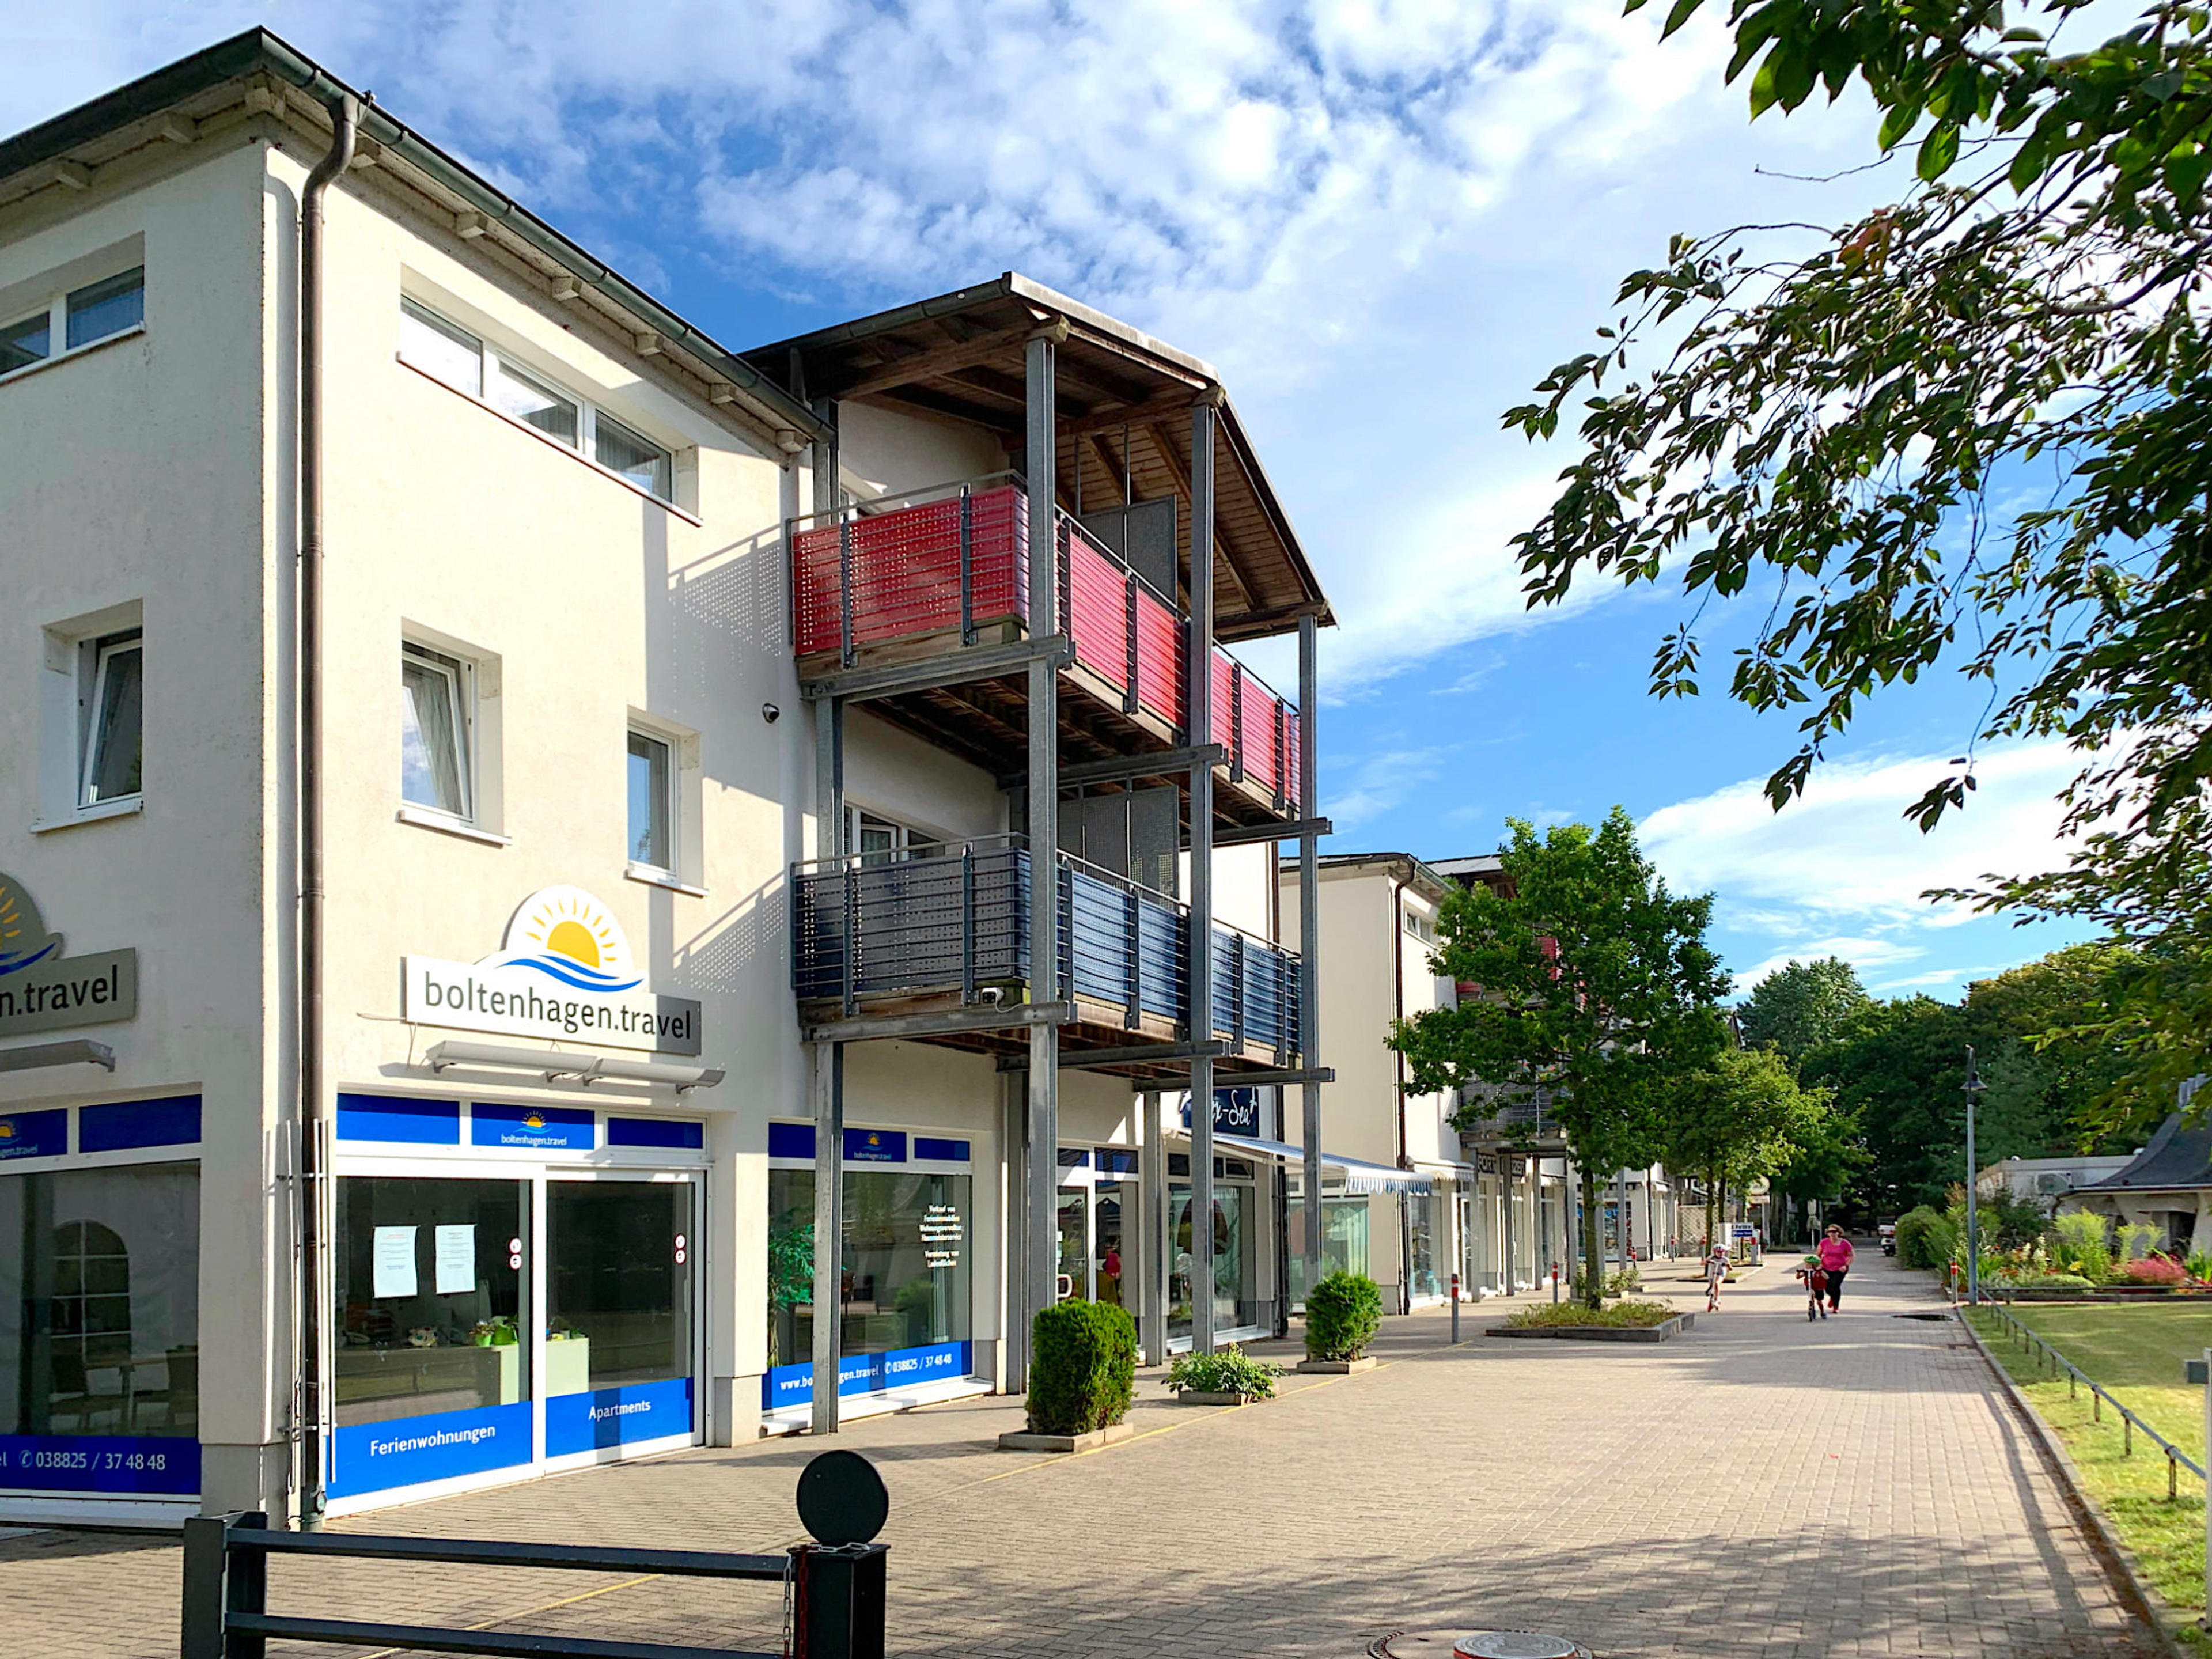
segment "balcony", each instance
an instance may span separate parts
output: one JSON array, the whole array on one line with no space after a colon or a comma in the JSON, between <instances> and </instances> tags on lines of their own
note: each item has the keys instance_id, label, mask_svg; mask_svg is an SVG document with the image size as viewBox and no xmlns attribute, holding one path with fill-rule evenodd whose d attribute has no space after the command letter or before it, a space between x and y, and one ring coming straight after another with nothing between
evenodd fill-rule
<instances>
[{"instance_id":1,"label":"balcony","mask_svg":"<svg viewBox=\"0 0 2212 1659\"><path fill-rule=\"evenodd\" d=\"M854 855L795 866L792 890L793 986L805 1018L932 1012L998 1002L1072 1000L1079 1018L1061 1030L1064 1053L1182 1040L1187 1034L1189 927L1187 906L1062 854L1058 861L1060 959L1055 986L1034 985L1030 958L1030 851L1023 836L1003 836L952 844L890 862L879 855ZM1229 1044L1222 1071L1285 1066L1297 1053L1300 963L1297 954L1218 923L1212 930L1213 984L1211 1036ZM1019 1033L999 1033L994 1040L1012 1048ZM992 1047L989 1039L963 1038L968 1047Z\"/></svg>"},{"instance_id":2,"label":"balcony","mask_svg":"<svg viewBox=\"0 0 2212 1659\"><path fill-rule=\"evenodd\" d=\"M803 678L848 669L914 662L981 646L1012 643L1028 636L1028 500L1018 483L986 481L990 486L957 485L890 507L859 506L791 535L793 642ZM1227 793L1220 805L1234 823L1297 816L1298 710L1224 650L1211 653L1211 717L1206 734L1190 733L1186 642L1188 622L1175 604L1063 513L1057 514L1058 604L1074 658L1061 672L1063 757L1071 763L1216 742L1228 752L1217 775ZM1010 676L998 691L963 696L945 687L879 705L893 718L1002 772L1022 753L1018 683Z\"/></svg>"}]
</instances>

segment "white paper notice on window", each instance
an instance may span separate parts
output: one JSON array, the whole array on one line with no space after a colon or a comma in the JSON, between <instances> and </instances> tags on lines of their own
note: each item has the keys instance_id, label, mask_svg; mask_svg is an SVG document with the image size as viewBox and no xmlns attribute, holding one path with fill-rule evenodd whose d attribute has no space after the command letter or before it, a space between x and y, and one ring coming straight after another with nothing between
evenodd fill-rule
<instances>
[{"instance_id":1,"label":"white paper notice on window","mask_svg":"<svg viewBox=\"0 0 2212 1659\"><path fill-rule=\"evenodd\" d=\"M472 1291L477 1288L475 1231L474 1224L440 1224L434 1230L435 1289L440 1295Z\"/></svg>"},{"instance_id":2,"label":"white paper notice on window","mask_svg":"<svg viewBox=\"0 0 2212 1659\"><path fill-rule=\"evenodd\" d=\"M417 1294L416 1240L418 1228L411 1226L375 1226L373 1239L373 1279L372 1294L374 1297L412 1297Z\"/></svg>"}]
</instances>

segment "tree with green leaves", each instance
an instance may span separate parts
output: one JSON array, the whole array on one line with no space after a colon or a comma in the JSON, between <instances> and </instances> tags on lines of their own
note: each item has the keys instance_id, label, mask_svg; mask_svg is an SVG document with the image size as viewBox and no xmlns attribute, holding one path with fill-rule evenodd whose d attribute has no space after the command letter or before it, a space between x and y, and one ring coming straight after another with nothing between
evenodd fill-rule
<instances>
[{"instance_id":1,"label":"tree with green leaves","mask_svg":"<svg viewBox=\"0 0 2212 1659\"><path fill-rule=\"evenodd\" d=\"M1963 1008L1923 995L1869 1005L1837 1039L1808 1054L1800 1070L1806 1084L1831 1090L1840 1109L1859 1119L1868 1164L1854 1193L1875 1215L1893 1217L1920 1203L1941 1207L1948 1184L1964 1177L1964 1048L1972 1037Z\"/></svg>"},{"instance_id":2,"label":"tree with green leaves","mask_svg":"<svg viewBox=\"0 0 2212 1659\"><path fill-rule=\"evenodd\" d=\"M1617 806L1598 829L1571 824L1542 831L1516 819L1501 851L1504 890L1478 884L1445 899L1431 965L1437 975L1481 988L1451 1007L1426 1011L1395 1025L1389 1045L1407 1058L1410 1091L1419 1095L1482 1085L1507 1098L1543 1097L1547 1114L1562 1127L1582 1179L1581 1294L1595 1306L1603 1291L1597 1185L1616 1170L1651 1165L1663 1148L1665 1111L1686 1075L1711 1063L1728 1039L1717 1002L1729 981L1705 941L1711 896L1676 897L1640 851L1630 817ZM1490 1115L1495 1103L1462 1109L1462 1118Z\"/></svg>"},{"instance_id":3,"label":"tree with green leaves","mask_svg":"<svg viewBox=\"0 0 2212 1659\"><path fill-rule=\"evenodd\" d=\"M1761 978L1737 1012L1741 1042L1748 1048L1773 1047L1795 1067L1808 1050L1832 1038L1870 999L1852 965L1832 956L1809 963L1790 962Z\"/></svg>"},{"instance_id":4,"label":"tree with green leaves","mask_svg":"<svg viewBox=\"0 0 2212 1659\"><path fill-rule=\"evenodd\" d=\"M1724 1048L1705 1066L1686 1077L1668 1110L1663 1144L1663 1159L1672 1173L1698 1177L1705 1186L1705 1237L1711 1248L1724 1192L1741 1192L1783 1171L1802 1144L1813 1139L1829 1102L1826 1091L1802 1089L1789 1063L1776 1049Z\"/></svg>"},{"instance_id":5,"label":"tree with green leaves","mask_svg":"<svg viewBox=\"0 0 2212 1659\"><path fill-rule=\"evenodd\" d=\"M2106 1034L2140 1086L2168 1100L2178 1080L2212 1060L2212 335L2203 327L2212 260L2212 14L2197 0L2145 0L2127 27L2105 36L2081 0L1728 0L1732 80L1748 71L1752 115L1863 88L1878 111L1880 149L1911 161L1892 202L1833 228L1758 226L1674 240L1663 264L1629 275L1593 349L1558 367L1506 423L1547 440L1577 404L1582 447L1548 511L1516 541L1531 604L1558 602L1582 579L1681 582L1694 610L1741 597L1760 616L1728 675L1729 693L1755 709L1794 714L1800 743L1766 785L1778 809L1792 799L1870 695L1948 662L1989 685L1988 715L1908 811L1924 829L1970 799L1976 742L2061 738L2080 752L2081 770L2063 797L2076 849L2057 870L1996 872L1958 896L1984 907L2085 919L2140 947L2118 982ZM1694 616L1659 644L1650 680L1660 696L1695 694L1706 677ZM1674 0L1664 28L1679 29L1705 0Z\"/></svg>"}]
</instances>

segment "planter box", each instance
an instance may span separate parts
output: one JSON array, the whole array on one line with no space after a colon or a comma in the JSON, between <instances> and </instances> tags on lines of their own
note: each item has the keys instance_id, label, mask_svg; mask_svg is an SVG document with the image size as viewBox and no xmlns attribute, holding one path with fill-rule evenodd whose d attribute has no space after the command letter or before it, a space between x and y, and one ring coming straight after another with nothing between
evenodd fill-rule
<instances>
[{"instance_id":1,"label":"planter box","mask_svg":"<svg viewBox=\"0 0 2212 1659\"><path fill-rule=\"evenodd\" d=\"M1001 1433L997 1441L998 1449L1049 1453L1072 1453L1091 1450L1134 1436L1133 1426L1125 1422L1077 1435L1057 1435L1017 1432Z\"/></svg>"},{"instance_id":2,"label":"planter box","mask_svg":"<svg viewBox=\"0 0 2212 1659\"><path fill-rule=\"evenodd\" d=\"M1300 1373L1342 1375L1359 1372L1372 1369L1379 1362L1372 1356L1364 1356L1358 1358L1348 1360L1306 1359L1298 1363L1295 1368Z\"/></svg>"},{"instance_id":3,"label":"planter box","mask_svg":"<svg viewBox=\"0 0 2212 1659\"><path fill-rule=\"evenodd\" d=\"M1264 1396L1230 1392L1216 1392L1179 1388L1176 1391L1177 1403L1195 1406L1227 1407L1243 1406L1260 1401Z\"/></svg>"},{"instance_id":4,"label":"planter box","mask_svg":"<svg viewBox=\"0 0 2212 1659\"><path fill-rule=\"evenodd\" d=\"M1649 1328L1610 1327L1603 1326L1500 1327L1487 1328L1483 1334L1489 1337L1609 1342L1653 1343L1668 1340L1694 1323L1695 1313L1683 1313Z\"/></svg>"}]
</instances>

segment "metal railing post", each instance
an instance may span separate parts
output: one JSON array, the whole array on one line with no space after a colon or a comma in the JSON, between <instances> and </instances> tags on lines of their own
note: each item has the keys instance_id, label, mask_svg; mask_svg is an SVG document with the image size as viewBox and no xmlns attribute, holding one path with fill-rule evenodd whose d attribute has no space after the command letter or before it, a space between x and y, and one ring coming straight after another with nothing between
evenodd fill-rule
<instances>
[{"instance_id":1,"label":"metal railing post","mask_svg":"<svg viewBox=\"0 0 2212 1659\"><path fill-rule=\"evenodd\" d=\"M1141 904L1133 886L1122 889L1125 926L1123 944L1126 969L1125 1029L1135 1030L1140 1025L1142 994L1140 938L1141 933Z\"/></svg>"},{"instance_id":2,"label":"metal railing post","mask_svg":"<svg viewBox=\"0 0 2212 1659\"><path fill-rule=\"evenodd\" d=\"M796 1577L792 1659L883 1659L885 1650L886 1547L879 1544L836 1546L805 1544L792 1547Z\"/></svg>"},{"instance_id":3,"label":"metal railing post","mask_svg":"<svg viewBox=\"0 0 2212 1659\"><path fill-rule=\"evenodd\" d=\"M963 842L961 858L961 915L962 1001L963 1006L973 1004L975 999L975 870L972 842Z\"/></svg>"},{"instance_id":4,"label":"metal railing post","mask_svg":"<svg viewBox=\"0 0 2212 1659\"><path fill-rule=\"evenodd\" d=\"M843 872L842 939L842 1012L847 1017L853 1016L856 1007L856 964L854 961L856 945L859 870L848 861Z\"/></svg>"},{"instance_id":5,"label":"metal railing post","mask_svg":"<svg viewBox=\"0 0 2212 1659\"><path fill-rule=\"evenodd\" d=\"M962 641L964 647L975 645L977 636L974 617L972 564L972 500L969 486L964 483L961 487L959 497L959 574Z\"/></svg>"},{"instance_id":6,"label":"metal railing post","mask_svg":"<svg viewBox=\"0 0 2212 1659\"><path fill-rule=\"evenodd\" d=\"M216 1517L192 1517L185 1522L179 1659L264 1659L267 1638L260 1634L228 1628L231 1613L260 1614L266 1613L266 1555L258 1548L234 1547L234 1529L264 1530L269 1519L264 1512L251 1511Z\"/></svg>"},{"instance_id":7,"label":"metal railing post","mask_svg":"<svg viewBox=\"0 0 2212 1659\"><path fill-rule=\"evenodd\" d=\"M1125 574L1126 640L1126 662L1127 681L1123 702L1123 713L1134 714L1139 706L1139 581L1133 570Z\"/></svg>"},{"instance_id":8,"label":"metal railing post","mask_svg":"<svg viewBox=\"0 0 2212 1659\"><path fill-rule=\"evenodd\" d=\"M849 516L841 516L839 520L840 576L841 592L841 660L843 666L849 668L854 665L856 659L853 611L853 579L852 525Z\"/></svg>"}]
</instances>

